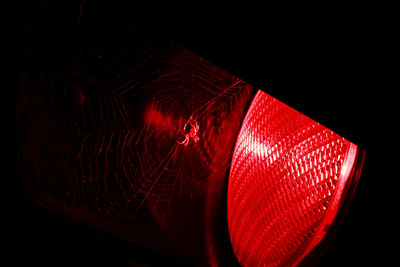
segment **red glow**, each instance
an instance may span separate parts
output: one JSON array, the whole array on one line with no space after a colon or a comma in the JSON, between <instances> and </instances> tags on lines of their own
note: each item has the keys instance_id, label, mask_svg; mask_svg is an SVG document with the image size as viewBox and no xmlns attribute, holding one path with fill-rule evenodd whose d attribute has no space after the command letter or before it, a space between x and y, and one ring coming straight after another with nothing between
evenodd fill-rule
<instances>
[{"instance_id":1,"label":"red glow","mask_svg":"<svg viewBox=\"0 0 400 267\"><path fill-rule=\"evenodd\" d=\"M253 101L242 125L234 152L228 186L228 221L231 240L236 256L241 264L251 266L262 264L270 266L293 265L298 263L322 240L340 209L341 200L345 195L349 184L358 178L352 175L358 150L357 146L334 133L325 127L280 102L260 90Z\"/></svg>"},{"instance_id":2,"label":"red glow","mask_svg":"<svg viewBox=\"0 0 400 267\"><path fill-rule=\"evenodd\" d=\"M151 106L147 111L145 114L145 120L148 125L160 131L167 131L171 129L172 121L172 120L169 115L164 115L163 113Z\"/></svg>"},{"instance_id":3,"label":"red glow","mask_svg":"<svg viewBox=\"0 0 400 267\"><path fill-rule=\"evenodd\" d=\"M71 73L55 72L53 76L36 71L29 65L26 73L32 73L32 77L21 91L21 99L17 107L17 121L24 121L21 144L19 149L23 188L35 202L48 209L163 255L199 266L216 266L226 262L226 255L231 256L228 234L225 230L226 205L225 184L234 145L247 106L253 95L253 87L192 53L172 43L166 43L155 40L150 44L133 29L120 32L117 39L112 35L94 37L105 41L93 43L79 40L76 44L82 44L80 58L68 57L71 62L68 66L75 66ZM58 68L49 64L48 69Z\"/></svg>"}]
</instances>

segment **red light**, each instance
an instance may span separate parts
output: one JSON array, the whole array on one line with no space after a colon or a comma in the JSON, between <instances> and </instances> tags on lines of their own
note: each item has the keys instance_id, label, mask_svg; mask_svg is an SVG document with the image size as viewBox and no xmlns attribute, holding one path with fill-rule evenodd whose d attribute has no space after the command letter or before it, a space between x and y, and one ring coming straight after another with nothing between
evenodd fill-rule
<instances>
[{"instance_id":1,"label":"red light","mask_svg":"<svg viewBox=\"0 0 400 267\"><path fill-rule=\"evenodd\" d=\"M305 258L322 240L342 206L344 197L353 192L348 192L349 186L357 182L359 173L354 172L359 151L358 147L330 130L275 99L262 91L258 91L243 122L234 151L228 185L228 220L230 236L234 251L241 264L251 266L262 264L267 266L295 265Z\"/></svg>"}]
</instances>

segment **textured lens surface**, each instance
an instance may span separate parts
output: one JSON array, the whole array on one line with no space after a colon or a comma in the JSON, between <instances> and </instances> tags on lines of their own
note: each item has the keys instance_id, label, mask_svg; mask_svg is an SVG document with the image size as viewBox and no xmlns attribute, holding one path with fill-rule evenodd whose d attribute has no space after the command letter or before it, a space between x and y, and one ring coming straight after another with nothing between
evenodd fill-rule
<instances>
[{"instance_id":1,"label":"textured lens surface","mask_svg":"<svg viewBox=\"0 0 400 267\"><path fill-rule=\"evenodd\" d=\"M230 237L236 256L241 264L250 266L259 265L277 266L297 264L324 235L337 211L340 199L354 164L357 147L350 142L323 126L275 99L262 91L258 91L248 111L238 137L233 157L228 187L228 218Z\"/></svg>"}]
</instances>

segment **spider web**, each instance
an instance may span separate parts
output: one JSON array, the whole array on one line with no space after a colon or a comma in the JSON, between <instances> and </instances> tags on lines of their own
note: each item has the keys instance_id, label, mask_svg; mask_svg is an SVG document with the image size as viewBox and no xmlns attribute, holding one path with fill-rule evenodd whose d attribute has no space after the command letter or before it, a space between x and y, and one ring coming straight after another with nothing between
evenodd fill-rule
<instances>
[{"instance_id":1,"label":"spider web","mask_svg":"<svg viewBox=\"0 0 400 267\"><path fill-rule=\"evenodd\" d=\"M51 43L30 51L25 67L17 108L17 124L21 140L19 151L22 174L25 190L39 204L55 211L144 246L150 247L169 254L169 241L185 257L198 262L217 260L218 232L224 221L225 185L234 143L249 100L253 91L251 86L172 42L145 37L137 28L127 28L118 31L93 34L86 32L74 33L72 40L54 50L55 43ZM178 144L179 133L191 116L199 125L198 142L189 141L187 146Z\"/></svg>"}]
</instances>

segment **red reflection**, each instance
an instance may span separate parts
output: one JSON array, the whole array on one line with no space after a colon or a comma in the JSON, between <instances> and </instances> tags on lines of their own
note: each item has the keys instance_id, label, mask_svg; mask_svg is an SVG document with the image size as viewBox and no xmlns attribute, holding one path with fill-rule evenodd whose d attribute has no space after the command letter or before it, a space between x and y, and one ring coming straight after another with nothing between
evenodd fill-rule
<instances>
[{"instance_id":1,"label":"red reflection","mask_svg":"<svg viewBox=\"0 0 400 267\"><path fill-rule=\"evenodd\" d=\"M260 90L253 101L242 125L234 152L228 186L228 221L231 240L235 253L241 264L251 266L263 264L267 266L295 265L301 261L323 238L330 227L340 208L349 186L358 180L358 175L352 175L359 149L355 145L316 122L280 102Z\"/></svg>"},{"instance_id":2,"label":"red reflection","mask_svg":"<svg viewBox=\"0 0 400 267\"><path fill-rule=\"evenodd\" d=\"M56 69L53 61L46 61L41 68L26 66L30 79L26 79L17 113L17 121L23 121L19 152L24 189L35 202L44 207L155 252L173 259L198 266L223 265L227 256L235 261L229 245L229 236L226 228L225 185L234 144L247 106L253 94L252 86L173 43L153 40L148 41L133 29L118 34L118 38L105 32L85 37L85 41L75 40L74 47L81 44L80 54L65 58L68 68L50 74L45 70ZM95 43L89 40L104 40Z\"/></svg>"},{"instance_id":3,"label":"red reflection","mask_svg":"<svg viewBox=\"0 0 400 267\"><path fill-rule=\"evenodd\" d=\"M152 104L147 110L145 113L145 118L146 124L154 128L159 131L166 131L171 130L172 126L172 120L170 116L166 115L165 115L160 111L156 109Z\"/></svg>"}]
</instances>

